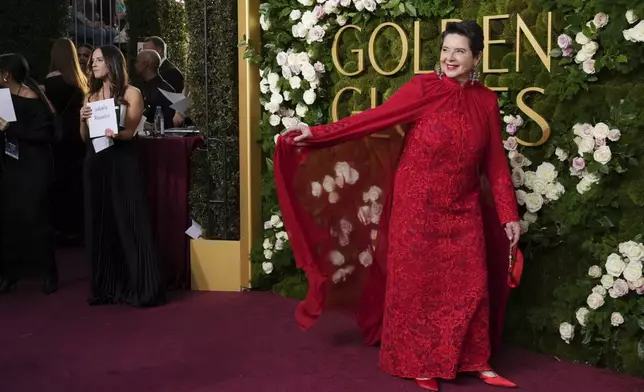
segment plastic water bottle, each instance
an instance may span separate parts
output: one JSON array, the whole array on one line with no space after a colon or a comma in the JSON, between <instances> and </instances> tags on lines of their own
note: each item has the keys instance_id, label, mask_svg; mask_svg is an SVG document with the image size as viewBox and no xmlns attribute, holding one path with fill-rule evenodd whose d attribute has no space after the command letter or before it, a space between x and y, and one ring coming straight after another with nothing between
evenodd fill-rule
<instances>
[{"instance_id":1,"label":"plastic water bottle","mask_svg":"<svg viewBox=\"0 0 644 392\"><path fill-rule=\"evenodd\" d=\"M164 120L164 115L161 107L157 105L154 120L154 130L156 135L159 136L164 136L165 127Z\"/></svg>"}]
</instances>

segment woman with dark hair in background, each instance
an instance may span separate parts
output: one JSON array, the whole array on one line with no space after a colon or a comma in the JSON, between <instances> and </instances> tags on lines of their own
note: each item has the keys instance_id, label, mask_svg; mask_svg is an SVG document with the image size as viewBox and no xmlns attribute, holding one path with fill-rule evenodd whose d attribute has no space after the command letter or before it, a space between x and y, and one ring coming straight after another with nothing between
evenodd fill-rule
<instances>
[{"instance_id":1,"label":"woman with dark hair in background","mask_svg":"<svg viewBox=\"0 0 644 392\"><path fill-rule=\"evenodd\" d=\"M501 122L496 94L477 81L476 67L484 51L483 30L473 21L448 23L442 36L440 63L436 73L415 76L381 106L327 125L289 129L278 141L275 156L275 176L281 211L295 257L309 279L309 293L295 315L302 328L310 328L325 305L337 303L339 298L359 293L357 319L367 343L380 343L380 368L392 375L415 380L421 388L438 391L438 380L454 379L459 373L469 373L493 386L516 387L513 383L493 372L489 362L493 342L497 343L508 290L509 255L515 253L520 231L516 199L501 135ZM495 207L487 206L487 183Z\"/></svg>"},{"instance_id":2,"label":"woman with dark hair in background","mask_svg":"<svg viewBox=\"0 0 644 392\"><path fill-rule=\"evenodd\" d=\"M6 88L10 90L17 121L8 124L3 130L4 152L2 160L2 177L0 183L0 228L1 244L0 279L0 293L5 293L13 289L18 281L29 272L37 272L45 275L43 292L49 294L57 291L58 281L49 208L49 191L53 177L53 162L51 148L55 135L55 114L52 106L37 84L29 75L29 67L24 57L18 54L6 54L0 56L0 88Z\"/></svg>"},{"instance_id":3,"label":"woman with dark hair in background","mask_svg":"<svg viewBox=\"0 0 644 392\"><path fill-rule=\"evenodd\" d=\"M88 75L88 66L94 49L93 46L87 43L83 43L78 45L77 49L77 53L80 66L82 71L84 75Z\"/></svg>"},{"instance_id":4,"label":"woman with dark hair in background","mask_svg":"<svg viewBox=\"0 0 644 392\"><path fill-rule=\"evenodd\" d=\"M61 133L53 146L54 160L56 177L52 193L53 219L54 227L59 235L59 240L75 242L82 238L83 214L82 168L85 152L85 146L79 131L79 111L83 104L83 100L88 91L88 80L80 66L75 47L72 41L66 38L60 38L54 44L51 51L50 71L44 83L46 94L57 112L61 126Z\"/></svg>"},{"instance_id":5,"label":"woman with dark hair in background","mask_svg":"<svg viewBox=\"0 0 644 392\"><path fill-rule=\"evenodd\" d=\"M92 102L114 98L116 106L126 110L124 126L118 130L105 129L105 137L112 139L113 145L96 153L90 137L87 121L92 115L91 106L85 105L81 110L81 135L88 145L84 171L86 232L85 239L91 267L91 297L89 301L91 305L124 303L139 307L157 306L165 303L165 292L162 282L155 243L150 223L144 184L137 155L131 142L142 118L143 108L143 98L140 91L128 84L125 58L118 48L111 46L102 46L94 51L92 57L89 94L84 102Z\"/></svg>"}]
</instances>

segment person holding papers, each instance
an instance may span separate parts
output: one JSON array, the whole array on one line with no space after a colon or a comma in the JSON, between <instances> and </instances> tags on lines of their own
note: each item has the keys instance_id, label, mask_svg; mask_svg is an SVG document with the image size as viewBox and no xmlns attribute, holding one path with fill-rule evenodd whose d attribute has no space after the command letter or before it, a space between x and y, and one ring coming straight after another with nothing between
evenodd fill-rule
<instances>
[{"instance_id":1,"label":"person holding papers","mask_svg":"<svg viewBox=\"0 0 644 392\"><path fill-rule=\"evenodd\" d=\"M51 146L55 133L53 108L34 80L29 77L29 67L24 57L18 54L6 54L0 56L0 89L3 97L0 103L2 116L14 118L4 118L0 134L0 140L4 147L4 152L0 161L2 165L2 175L0 183L0 237L1 241L0 272L0 293L10 292L27 272L34 272L45 276L43 292L47 294L55 292L58 286L58 278L54 254L53 232L49 211L49 191L53 178L53 160ZM6 115L7 110L11 110L12 114Z\"/></svg>"},{"instance_id":2,"label":"person holding papers","mask_svg":"<svg viewBox=\"0 0 644 392\"><path fill-rule=\"evenodd\" d=\"M147 123L153 123L157 107L161 107L164 117L165 128L171 128L173 123L173 118L175 114L175 110L171 107L173 103L160 91L175 92L173 87L168 84L159 74L159 68L161 59L158 53L153 50L142 50L137 56L135 64L135 69L141 81L136 85L141 91L144 101L144 114Z\"/></svg>"},{"instance_id":3,"label":"person holding papers","mask_svg":"<svg viewBox=\"0 0 644 392\"><path fill-rule=\"evenodd\" d=\"M123 303L138 307L156 306L165 303L165 292L163 287L155 242L149 220L147 203L143 180L137 156L131 141L141 123L143 110L143 99L140 91L129 84L123 54L115 46L102 46L93 52L91 61L90 92L81 111L81 135L88 145L84 171L85 189L86 243L91 269L91 296L88 303L94 305Z\"/></svg>"}]
</instances>

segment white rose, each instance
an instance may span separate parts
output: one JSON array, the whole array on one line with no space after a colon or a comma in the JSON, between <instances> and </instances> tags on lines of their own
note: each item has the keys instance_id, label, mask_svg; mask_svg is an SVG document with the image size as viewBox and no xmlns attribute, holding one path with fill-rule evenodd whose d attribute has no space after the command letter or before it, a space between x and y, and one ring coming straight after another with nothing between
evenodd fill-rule
<instances>
[{"instance_id":1,"label":"white rose","mask_svg":"<svg viewBox=\"0 0 644 392\"><path fill-rule=\"evenodd\" d=\"M377 3L373 0L362 0L364 4L364 7L367 11L372 12L376 9Z\"/></svg>"},{"instance_id":2,"label":"white rose","mask_svg":"<svg viewBox=\"0 0 644 392\"><path fill-rule=\"evenodd\" d=\"M314 197L320 197L322 192L322 185L318 182L311 182L311 192Z\"/></svg>"},{"instance_id":3,"label":"white rose","mask_svg":"<svg viewBox=\"0 0 644 392\"><path fill-rule=\"evenodd\" d=\"M331 192L335 189L335 184L336 186L335 180L334 178L328 175L326 175L323 180L323 185L324 190L330 193Z\"/></svg>"},{"instance_id":4,"label":"white rose","mask_svg":"<svg viewBox=\"0 0 644 392\"><path fill-rule=\"evenodd\" d=\"M348 19L348 15L344 14L340 15L339 14L336 18L336 23L337 21L338 25L343 26L347 23Z\"/></svg>"},{"instance_id":5,"label":"white rose","mask_svg":"<svg viewBox=\"0 0 644 392\"><path fill-rule=\"evenodd\" d=\"M270 125L275 126L279 125L281 123L281 119L280 116L274 114L270 116L269 121Z\"/></svg>"},{"instance_id":6,"label":"white rose","mask_svg":"<svg viewBox=\"0 0 644 392\"><path fill-rule=\"evenodd\" d=\"M644 255L642 247L637 243L633 241L630 241L619 244L619 250L622 255L626 257L631 261L640 261Z\"/></svg>"},{"instance_id":7,"label":"white rose","mask_svg":"<svg viewBox=\"0 0 644 392\"><path fill-rule=\"evenodd\" d=\"M267 238L266 237L263 243L263 249L267 250L268 249L272 249L273 247L273 243L272 245L271 239Z\"/></svg>"},{"instance_id":8,"label":"white rose","mask_svg":"<svg viewBox=\"0 0 644 392\"><path fill-rule=\"evenodd\" d=\"M284 248L284 242L282 240L278 239L277 239L275 243L275 250L283 250Z\"/></svg>"},{"instance_id":9,"label":"white rose","mask_svg":"<svg viewBox=\"0 0 644 392\"><path fill-rule=\"evenodd\" d=\"M593 135L594 130L592 126L593 125L591 125L587 123L578 123L573 126L573 133L578 136L583 137L589 137Z\"/></svg>"},{"instance_id":10,"label":"white rose","mask_svg":"<svg viewBox=\"0 0 644 392\"><path fill-rule=\"evenodd\" d=\"M611 325L617 327L624 323L625 320L624 319L622 315L618 312L613 312L611 315Z\"/></svg>"},{"instance_id":11,"label":"white rose","mask_svg":"<svg viewBox=\"0 0 644 392\"><path fill-rule=\"evenodd\" d=\"M642 276L642 263L638 261L631 261L626 267L623 272L624 278L629 282L637 282Z\"/></svg>"},{"instance_id":12,"label":"white rose","mask_svg":"<svg viewBox=\"0 0 644 392\"><path fill-rule=\"evenodd\" d=\"M516 168L512 170L511 179L513 183L515 188L518 188L523 185L525 175L523 170L519 167Z\"/></svg>"},{"instance_id":13,"label":"white rose","mask_svg":"<svg viewBox=\"0 0 644 392\"><path fill-rule=\"evenodd\" d=\"M292 77L292 71L290 67L286 65L285 65L281 67L282 73L282 77L286 79L288 79Z\"/></svg>"},{"instance_id":14,"label":"white rose","mask_svg":"<svg viewBox=\"0 0 644 392\"><path fill-rule=\"evenodd\" d=\"M601 281L602 286L606 289L610 289L613 285L615 280L614 276L606 274L602 276Z\"/></svg>"},{"instance_id":15,"label":"white rose","mask_svg":"<svg viewBox=\"0 0 644 392\"><path fill-rule=\"evenodd\" d=\"M371 186L366 193L363 193L363 200L365 203L370 202L376 202L380 198L382 194L382 190L379 187L375 186Z\"/></svg>"},{"instance_id":16,"label":"white rose","mask_svg":"<svg viewBox=\"0 0 644 392\"><path fill-rule=\"evenodd\" d=\"M304 6L309 6L313 5L313 0L297 0L298 2Z\"/></svg>"},{"instance_id":17,"label":"white rose","mask_svg":"<svg viewBox=\"0 0 644 392\"><path fill-rule=\"evenodd\" d=\"M545 195L548 189L548 182L545 180L541 178L538 177L533 180L532 185L532 190L536 193L540 194L541 195Z\"/></svg>"},{"instance_id":18,"label":"white rose","mask_svg":"<svg viewBox=\"0 0 644 392\"><path fill-rule=\"evenodd\" d=\"M312 10L308 10L303 13L301 19L301 23L309 29L313 27L319 20L318 18Z\"/></svg>"},{"instance_id":19,"label":"white rose","mask_svg":"<svg viewBox=\"0 0 644 392\"><path fill-rule=\"evenodd\" d=\"M359 260L361 264L365 267L369 267L372 263L373 262L373 258L370 251L368 250L361 252L359 255Z\"/></svg>"},{"instance_id":20,"label":"white rose","mask_svg":"<svg viewBox=\"0 0 644 392\"><path fill-rule=\"evenodd\" d=\"M319 61L317 61L313 66L316 72L320 73L324 73L325 72L325 68L324 64Z\"/></svg>"},{"instance_id":21,"label":"white rose","mask_svg":"<svg viewBox=\"0 0 644 392\"><path fill-rule=\"evenodd\" d=\"M271 113L275 113L279 110L280 106L280 105L274 102L269 102L264 105L265 110Z\"/></svg>"},{"instance_id":22,"label":"white rose","mask_svg":"<svg viewBox=\"0 0 644 392\"><path fill-rule=\"evenodd\" d=\"M274 253L270 250L264 250L264 255L265 259L270 260L272 258L273 254Z\"/></svg>"},{"instance_id":23,"label":"white rose","mask_svg":"<svg viewBox=\"0 0 644 392\"><path fill-rule=\"evenodd\" d=\"M275 234L276 238L282 241L286 241L288 240L288 236L286 232L285 231L281 231Z\"/></svg>"},{"instance_id":24,"label":"white rose","mask_svg":"<svg viewBox=\"0 0 644 392\"><path fill-rule=\"evenodd\" d=\"M525 174L524 184L528 189L532 189L533 184L535 179L536 179L536 173L533 171L526 171Z\"/></svg>"},{"instance_id":25,"label":"white rose","mask_svg":"<svg viewBox=\"0 0 644 392\"><path fill-rule=\"evenodd\" d=\"M565 193L565 190L563 186L559 183L549 183L547 186L547 191L546 189L545 197L550 201L555 201L559 199L561 195Z\"/></svg>"},{"instance_id":26,"label":"white rose","mask_svg":"<svg viewBox=\"0 0 644 392\"><path fill-rule=\"evenodd\" d=\"M640 277L637 281L632 282L633 285L635 289L641 288L644 287L644 277Z\"/></svg>"},{"instance_id":27,"label":"white rose","mask_svg":"<svg viewBox=\"0 0 644 392\"><path fill-rule=\"evenodd\" d=\"M308 44L310 44L314 42L322 42L322 40L325 34L325 32L324 28L318 25L315 25L307 32L306 36L306 40Z\"/></svg>"},{"instance_id":28,"label":"white rose","mask_svg":"<svg viewBox=\"0 0 644 392\"><path fill-rule=\"evenodd\" d=\"M272 72L268 74L267 78L268 84L272 87L276 87L280 79L280 76L276 73Z\"/></svg>"},{"instance_id":29,"label":"white rose","mask_svg":"<svg viewBox=\"0 0 644 392\"><path fill-rule=\"evenodd\" d=\"M606 14L601 12L596 14L592 21L596 28L601 28L607 25L609 21L609 16Z\"/></svg>"},{"instance_id":30,"label":"white rose","mask_svg":"<svg viewBox=\"0 0 644 392\"><path fill-rule=\"evenodd\" d=\"M590 190L592 185L592 183L588 181L584 178L582 178L582 179L576 186L576 190L577 190L579 194L583 194Z\"/></svg>"},{"instance_id":31,"label":"white rose","mask_svg":"<svg viewBox=\"0 0 644 392\"><path fill-rule=\"evenodd\" d=\"M282 118L282 123L286 129L289 129L294 128L298 126L299 122L300 121L295 118L289 117L286 117Z\"/></svg>"},{"instance_id":32,"label":"white rose","mask_svg":"<svg viewBox=\"0 0 644 392\"><path fill-rule=\"evenodd\" d=\"M587 305L593 310L595 310L601 307L605 302L604 298L602 295L595 293L591 293L587 298Z\"/></svg>"},{"instance_id":33,"label":"white rose","mask_svg":"<svg viewBox=\"0 0 644 392\"><path fill-rule=\"evenodd\" d=\"M517 190L515 193L516 198L519 205L524 205L525 203L525 198L527 194L524 190Z\"/></svg>"},{"instance_id":34,"label":"white rose","mask_svg":"<svg viewBox=\"0 0 644 392\"><path fill-rule=\"evenodd\" d=\"M629 291L628 285L626 281L622 279L616 279L612 287L608 290L610 297L615 299L618 298L625 296Z\"/></svg>"},{"instance_id":35,"label":"white rose","mask_svg":"<svg viewBox=\"0 0 644 392\"><path fill-rule=\"evenodd\" d=\"M334 13L337 9L337 3L331 1L327 1L323 6L323 12L324 10L325 14L329 14Z\"/></svg>"},{"instance_id":36,"label":"white rose","mask_svg":"<svg viewBox=\"0 0 644 392\"><path fill-rule=\"evenodd\" d=\"M291 27L291 32L293 37L296 38L305 38L308 31L308 29L302 22L295 24Z\"/></svg>"},{"instance_id":37,"label":"white rose","mask_svg":"<svg viewBox=\"0 0 644 392\"><path fill-rule=\"evenodd\" d=\"M266 31L270 29L271 24L269 19L263 14L260 17L260 25L262 29Z\"/></svg>"},{"instance_id":38,"label":"white rose","mask_svg":"<svg viewBox=\"0 0 644 392\"><path fill-rule=\"evenodd\" d=\"M571 342L574 337L574 326L567 322L565 322L560 325L559 330L561 338L568 344Z\"/></svg>"},{"instance_id":39,"label":"white rose","mask_svg":"<svg viewBox=\"0 0 644 392\"><path fill-rule=\"evenodd\" d=\"M317 74L315 70L314 66L309 63L303 63L301 67L302 77L306 80L310 82L311 82L317 79Z\"/></svg>"},{"instance_id":40,"label":"white rose","mask_svg":"<svg viewBox=\"0 0 644 392\"><path fill-rule=\"evenodd\" d=\"M298 116L303 117L308 113L308 107L305 105L301 103L298 103L296 107L296 112Z\"/></svg>"},{"instance_id":41,"label":"white rose","mask_svg":"<svg viewBox=\"0 0 644 392\"><path fill-rule=\"evenodd\" d=\"M277 63L280 67L286 65L287 59L288 59L288 55L286 52L282 51L277 54L276 59Z\"/></svg>"},{"instance_id":42,"label":"white rose","mask_svg":"<svg viewBox=\"0 0 644 392\"><path fill-rule=\"evenodd\" d=\"M606 123L600 122L601 123L597 123L593 129L593 136L597 139L604 139L608 136L610 129Z\"/></svg>"},{"instance_id":43,"label":"white rose","mask_svg":"<svg viewBox=\"0 0 644 392\"><path fill-rule=\"evenodd\" d=\"M352 1L353 0L341 0L340 3L343 7L349 7L351 5Z\"/></svg>"},{"instance_id":44,"label":"white rose","mask_svg":"<svg viewBox=\"0 0 644 392\"><path fill-rule=\"evenodd\" d=\"M594 151L595 147L595 140L591 137L582 137L578 145L578 154L583 156L584 153L590 153Z\"/></svg>"},{"instance_id":45,"label":"white rose","mask_svg":"<svg viewBox=\"0 0 644 392\"><path fill-rule=\"evenodd\" d=\"M601 277L603 272L602 271L601 267L597 265L594 265L590 267L588 271L588 275L593 278L599 278Z\"/></svg>"},{"instance_id":46,"label":"white rose","mask_svg":"<svg viewBox=\"0 0 644 392\"><path fill-rule=\"evenodd\" d=\"M541 209L544 201L542 196L540 194L536 193L528 193L530 194L526 194L524 198L526 207L529 212L535 213Z\"/></svg>"},{"instance_id":47,"label":"white rose","mask_svg":"<svg viewBox=\"0 0 644 392\"><path fill-rule=\"evenodd\" d=\"M589 38L585 36L582 32L580 32L576 34L575 39L576 42L581 45L587 44L590 40Z\"/></svg>"},{"instance_id":48,"label":"white rose","mask_svg":"<svg viewBox=\"0 0 644 392\"><path fill-rule=\"evenodd\" d=\"M336 250L334 250L330 252L328 257L330 262L334 265L337 266L341 266L345 263L345 259L344 255L340 252Z\"/></svg>"},{"instance_id":49,"label":"white rose","mask_svg":"<svg viewBox=\"0 0 644 392\"><path fill-rule=\"evenodd\" d=\"M591 55L591 57L596 53L599 48L599 47L598 43L594 41L591 41L584 45L583 45L581 50Z\"/></svg>"},{"instance_id":50,"label":"white rose","mask_svg":"<svg viewBox=\"0 0 644 392\"><path fill-rule=\"evenodd\" d=\"M575 62L579 64L581 64L586 61L592 58L592 54L588 52L586 52L582 50L582 51L577 52L576 56L575 57Z\"/></svg>"},{"instance_id":51,"label":"white rose","mask_svg":"<svg viewBox=\"0 0 644 392\"><path fill-rule=\"evenodd\" d=\"M568 153L564 150L558 147L557 147L555 151L555 155L557 156L558 160L563 162L564 161L568 158Z\"/></svg>"},{"instance_id":52,"label":"white rose","mask_svg":"<svg viewBox=\"0 0 644 392\"><path fill-rule=\"evenodd\" d=\"M520 168L526 166L526 162L527 160L524 155L519 153L515 151L511 151L515 153L513 154L509 154L510 158L510 164L512 168Z\"/></svg>"},{"instance_id":53,"label":"white rose","mask_svg":"<svg viewBox=\"0 0 644 392\"><path fill-rule=\"evenodd\" d=\"M263 262L262 264L262 268L265 274L270 274L273 270L273 264L270 262Z\"/></svg>"},{"instance_id":54,"label":"white rose","mask_svg":"<svg viewBox=\"0 0 644 392\"><path fill-rule=\"evenodd\" d=\"M294 77L289 78L289 83L292 89L296 89L300 88L301 84L301 80L300 77L296 76L292 76Z\"/></svg>"},{"instance_id":55,"label":"white rose","mask_svg":"<svg viewBox=\"0 0 644 392\"><path fill-rule=\"evenodd\" d=\"M525 220L520 220L519 222L520 230L520 234L524 234L528 232L529 230L529 228L530 222L524 221Z\"/></svg>"},{"instance_id":56,"label":"white rose","mask_svg":"<svg viewBox=\"0 0 644 392\"><path fill-rule=\"evenodd\" d=\"M551 163L547 162L543 162L536 170L536 174L537 178L543 179L547 182L553 182L557 177L557 172L555 168Z\"/></svg>"},{"instance_id":57,"label":"white rose","mask_svg":"<svg viewBox=\"0 0 644 392\"><path fill-rule=\"evenodd\" d=\"M605 267L608 274L615 277L619 277L622 273L626 267L626 265L618 254L613 253L608 256Z\"/></svg>"},{"instance_id":58,"label":"white rose","mask_svg":"<svg viewBox=\"0 0 644 392\"><path fill-rule=\"evenodd\" d=\"M316 94L312 89L308 89L303 95L303 98L306 104L311 105L315 102L316 98Z\"/></svg>"},{"instance_id":59,"label":"white rose","mask_svg":"<svg viewBox=\"0 0 644 392\"><path fill-rule=\"evenodd\" d=\"M619 129L614 129L610 130L607 137L609 140L614 142L619 141L619 140L621 137L621 133Z\"/></svg>"},{"instance_id":60,"label":"white rose","mask_svg":"<svg viewBox=\"0 0 644 392\"><path fill-rule=\"evenodd\" d=\"M609 146L601 146L593 153L593 157L595 161L599 163L604 165L608 163L611 159L612 158L612 154Z\"/></svg>"},{"instance_id":61,"label":"white rose","mask_svg":"<svg viewBox=\"0 0 644 392\"><path fill-rule=\"evenodd\" d=\"M584 173L583 178L586 182L587 181L592 184L599 182L600 178L601 178L599 174L595 173Z\"/></svg>"},{"instance_id":62,"label":"white rose","mask_svg":"<svg viewBox=\"0 0 644 392\"><path fill-rule=\"evenodd\" d=\"M597 285L592 289L592 293L598 294L604 297L606 296L607 292L607 290L601 285Z\"/></svg>"},{"instance_id":63,"label":"white rose","mask_svg":"<svg viewBox=\"0 0 644 392\"><path fill-rule=\"evenodd\" d=\"M512 124L514 120L514 117L511 115L505 115L503 118L504 123L508 124Z\"/></svg>"},{"instance_id":64,"label":"white rose","mask_svg":"<svg viewBox=\"0 0 644 392\"><path fill-rule=\"evenodd\" d=\"M595 73L596 69L595 70L595 65L596 61L593 59L588 59L582 63L582 70L587 74L591 75Z\"/></svg>"},{"instance_id":65,"label":"white rose","mask_svg":"<svg viewBox=\"0 0 644 392\"><path fill-rule=\"evenodd\" d=\"M629 29L623 31L623 35L625 39L631 42L644 42L644 19L635 26Z\"/></svg>"},{"instance_id":66,"label":"white rose","mask_svg":"<svg viewBox=\"0 0 644 392\"><path fill-rule=\"evenodd\" d=\"M583 307L580 307L576 312L576 318L578 322L581 326L586 326L586 323L587 317L590 312L587 308Z\"/></svg>"},{"instance_id":67,"label":"white rose","mask_svg":"<svg viewBox=\"0 0 644 392\"><path fill-rule=\"evenodd\" d=\"M629 10L625 13L625 17L627 21L629 24L633 24L637 22L639 20L638 16L634 13L634 10Z\"/></svg>"}]
</instances>

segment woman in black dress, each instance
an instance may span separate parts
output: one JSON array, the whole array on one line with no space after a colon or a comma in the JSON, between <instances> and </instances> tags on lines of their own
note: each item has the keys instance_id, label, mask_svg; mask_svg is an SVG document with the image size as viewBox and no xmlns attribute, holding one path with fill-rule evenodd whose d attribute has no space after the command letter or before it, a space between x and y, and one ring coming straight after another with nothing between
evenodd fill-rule
<instances>
[{"instance_id":1,"label":"woman in black dress","mask_svg":"<svg viewBox=\"0 0 644 392\"><path fill-rule=\"evenodd\" d=\"M85 146L79 131L79 111L83 104L84 97L88 92L88 84L87 77L81 69L74 44L71 40L64 38L56 40L51 50L50 71L44 83L46 95L54 107L59 118L61 133L53 146L55 173L56 177L52 191L53 223L59 237L59 241L66 243L76 243L82 238L83 226L83 197L82 174L83 161L85 153Z\"/></svg>"},{"instance_id":2,"label":"woman in black dress","mask_svg":"<svg viewBox=\"0 0 644 392\"><path fill-rule=\"evenodd\" d=\"M49 295L57 290L58 279L54 254L53 235L49 213L49 191L53 175L53 166L51 144L55 137L54 110L34 80L29 77L29 67L23 56L16 54L0 55L0 88L6 88L10 90L17 121L9 123L3 130L0 138L4 145L2 157L2 175L0 183L0 234L1 238L0 293L5 293L13 289L18 281L28 273L37 273L46 277L42 291Z\"/></svg>"},{"instance_id":3,"label":"woman in black dress","mask_svg":"<svg viewBox=\"0 0 644 392\"><path fill-rule=\"evenodd\" d=\"M156 249L150 223L144 184L137 155L132 144L136 129L142 118L143 99L139 90L129 85L124 56L115 46L102 46L93 52L91 63L90 92L84 102L91 102L114 98L117 107L122 104L126 111L124 126L118 130L105 129L105 136L113 141L113 145L96 153L86 120L91 117L91 108L86 104L81 110L81 136L88 143L84 171L86 233L85 240L90 259L92 296L89 301L92 305L124 303L134 306L156 306L165 303L165 292L162 282Z\"/></svg>"}]
</instances>

